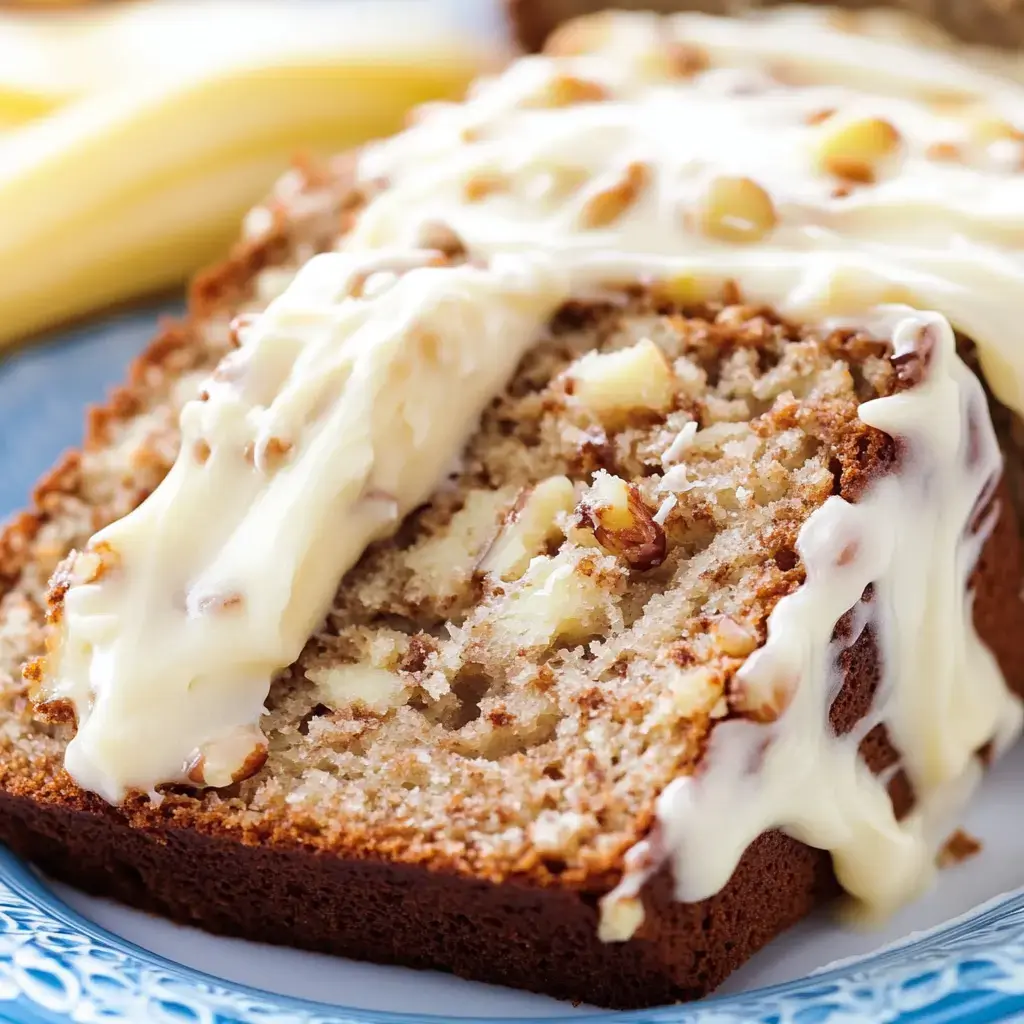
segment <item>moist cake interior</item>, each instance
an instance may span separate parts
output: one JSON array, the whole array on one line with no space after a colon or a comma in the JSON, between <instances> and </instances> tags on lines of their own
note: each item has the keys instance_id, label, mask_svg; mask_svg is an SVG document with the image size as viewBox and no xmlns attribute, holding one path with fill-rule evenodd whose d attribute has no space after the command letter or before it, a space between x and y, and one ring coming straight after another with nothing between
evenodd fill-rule
<instances>
[{"instance_id":1,"label":"moist cake interior","mask_svg":"<svg viewBox=\"0 0 1024 1024\"><path fill-rule=\"evenodd\" d=\"M651 824L656 796L672 778L696 765L712 722L731 715L771 718L779 709L754 705L732 681L745 656L765 640L765 621L775 603L804 579L794 545L802 522L832 493L856 494L873 469L891 457L891 441L858 421L858 403L898 387L886 344L852 332L817 333L784 323L768 310L744 306L737 296L688 309L640 290L564 306L523 362L507 392L493 403L455 471L428 506L411 515L394 539L374 545L343 581L330 614L297 663L275 681L267 702L268 761L256 777L197 799L239 826L268 819L305 823L317 845L334 848L368 843L403 859L437 858L497 877L524 873L592 885ZM67 729L33 724L19 676L21 662L39 652L46 576L58 559L152 488L175 454L175 407L196 390L200 368L214 358L223 335L211 331L206 349L185 343L174 359L194 366L135 418L116 426L117 444L83 456L79 497L53 497L62 506L37 539L37 559L2 602L0 641L5 742L56 774Z\"/></svg>"}]
</instances>

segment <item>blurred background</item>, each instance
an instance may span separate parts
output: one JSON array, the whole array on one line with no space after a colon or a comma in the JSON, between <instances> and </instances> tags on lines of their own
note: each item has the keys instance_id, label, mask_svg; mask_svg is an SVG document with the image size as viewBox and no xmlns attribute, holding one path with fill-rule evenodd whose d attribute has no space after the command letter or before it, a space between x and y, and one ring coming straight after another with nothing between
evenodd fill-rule
<instances>
[{"instance_id":1,"label":"blurred background","mask_svg":"<svg viewBox=\"0 0 1024 1024\"><path fill-rule=\"evenodd\" d=\"M221 257L237 235L243 213L265 194L293 156L335 152L399 129L409 108L427 100L457 97L481 67L500 61L504 48L498 4L479 0L126 0L73 4L65 0L21 0L0 5L0 346L138 296L174 287L198 267Z\"/></svg>"}]
</instances>

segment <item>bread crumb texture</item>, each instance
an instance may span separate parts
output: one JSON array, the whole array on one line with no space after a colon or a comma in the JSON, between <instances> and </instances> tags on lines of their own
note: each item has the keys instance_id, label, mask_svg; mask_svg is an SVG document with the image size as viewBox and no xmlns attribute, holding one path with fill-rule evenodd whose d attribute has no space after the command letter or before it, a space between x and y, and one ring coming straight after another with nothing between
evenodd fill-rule
<instances>
[{"instance_id":1,"label":"bread crumb texture","mask_svg":"<svg viewBox=\"0 0 1024 1024\"><path fill-rule=\"evenodd\" d=\"M895 386L886 345L849 331L818 335L733 299L684 308L639 290L568 304L555 316L505 392L490 407L458 466L429 504L410 516L393 539L374 545L341 583L332 610L297 662L275 680L266 704L267 762L252 779L201 795L168 788L163 802L133 796L121 812L135 826L193 827L244 841L425 864L496 880L519 876L547 885L603 891L616 881L623 854L652 824L656 797L673 776L694 771L716 720L759 713L732 691L735 671L765 637L765 622L775 603L804 579L794 544L803 521L833 492L854 498L876 467L891 460L890 441L857 419L858 404ZM37 490L35 510L10 524L0 543L0 785L43 801L99 809L98 800L79 791L59 767L70 724L39 724L31 714L21 664L42 653L46 581L64 555L152 492L177 454L177 412L232 343L231 318L264 306L309 255L333 245L361 198L344 184L349 165L339 162L289 181L289 216L270 203L269 229L240 246L229 263L197 283L187 324L167 327L105 410L93 412L84 449L68 457Z\"/></svg>"}]
</instances>

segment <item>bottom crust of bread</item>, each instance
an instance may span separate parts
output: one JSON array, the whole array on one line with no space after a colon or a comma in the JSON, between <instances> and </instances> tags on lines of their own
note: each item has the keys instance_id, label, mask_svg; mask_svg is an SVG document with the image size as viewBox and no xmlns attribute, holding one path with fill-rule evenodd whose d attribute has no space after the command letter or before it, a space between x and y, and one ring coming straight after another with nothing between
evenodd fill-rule
<instances>
[{"instance_id":1,"label":"bottom crust of bread","mask_svg":"<svg viewBox=\"0 0 1024 1024\"><path fill-rule=\"evenodd\" d=\"M406 967L443 970L467 978L544 993L559 998L617 1008L637 1008L696 998L710 991L767 942L837 890L827 856L776 832L763 835L747 852L731 882L713 898L695 905L674 902L670 875L662 873L644 894L651 925L639 939L607 945L597 939L597 895L508 884L498 885L445 873L370 860L356 861L252 846L182 828L149 835L106 816L55 807L0 794L0 832L5 842L50 875L86 891L216 933Z\"/></svg>"}]
</instances>

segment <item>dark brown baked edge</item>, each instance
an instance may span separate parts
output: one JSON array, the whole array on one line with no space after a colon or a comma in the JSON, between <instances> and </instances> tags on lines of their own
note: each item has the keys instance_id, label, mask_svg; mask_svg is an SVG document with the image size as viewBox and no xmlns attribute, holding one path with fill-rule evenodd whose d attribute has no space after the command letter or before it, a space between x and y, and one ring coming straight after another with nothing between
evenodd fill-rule
<instances>
[{"instance_id":1,"label":"dark brown baked edge","mask_svg":"<svg viewBox=\"0 0 1024 1024\"><path fill-rule=\"evenodd\" d=\"M854 10L893 8L918 15L942 27L962 41L1011 49L1024 46L1024 0L891 0L887 4L867 0L822 0L823 4ZM607 8L628 10L697 11L713 14L735 14L739 9L775 6L788 0L746 0L742 4L730 0L597 0L505 0L514 37L524 49L532 51L540 49L548 35L558 25L571 18Z\"/></svg>"},{"instance_id":2,"label":"dark brown baked edge","mask_svg":"<svg viewBox=\"0 0 1024 1024\"><path fill-rule=\"evenodd\" d=\"M657 934L623 944L605 945L597 940L597 897L512 883L499 884L373 860L359 861L246 846L184 828L149 834L95 814L39 804L0 793L0 835L9 846L50 875L80 888L212 932L376 962L447 971L467 978L545 993L555 997L621 1008L657 1005L705 995L763 944L802 917L835 887L827 857L775 832L761 838L748 851L736 876L720 894L701 904L672 903L670 878L664 873L651 885L647 898Z\"/></svg>"}]
</instances>

